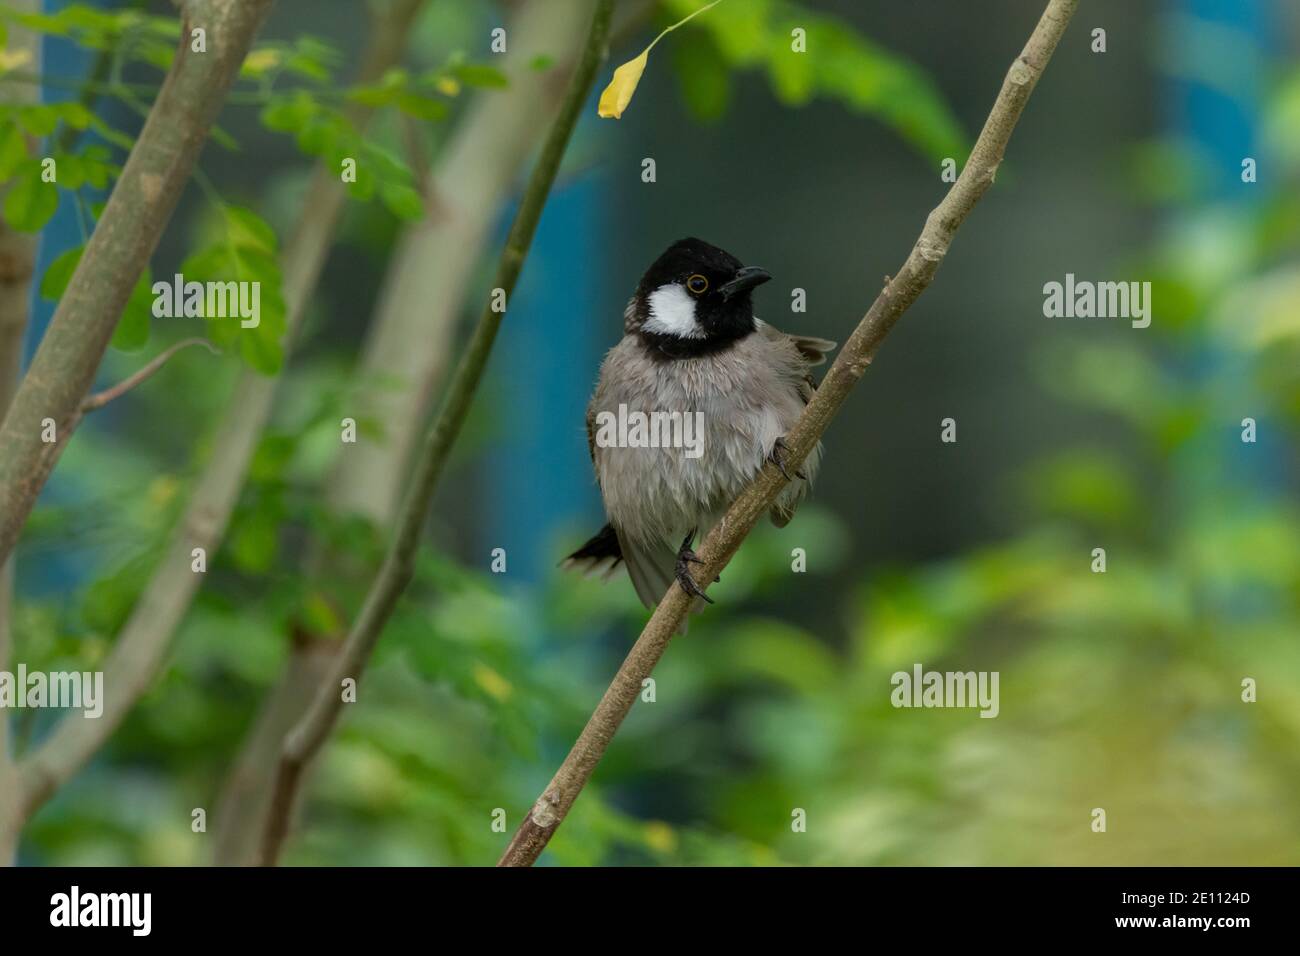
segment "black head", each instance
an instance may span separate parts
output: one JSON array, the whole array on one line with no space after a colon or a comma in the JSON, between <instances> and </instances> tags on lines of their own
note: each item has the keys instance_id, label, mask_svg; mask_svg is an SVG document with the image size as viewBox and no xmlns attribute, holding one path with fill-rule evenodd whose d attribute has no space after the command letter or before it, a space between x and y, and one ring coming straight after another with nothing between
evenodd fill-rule
<instances>
[{"instance_id":1,"label":"black head","mask_svg":"<svg viewBox=\"0 0 1300 956\"><path fill-rule=\"evenodd\" d=\"M638 285L632 305L633 326L646 344L659 354L674 358L702 355L722 350L755 330L751 291L771 277L764 269L747 267L726 251L698 239L688 238L673 243L648 269Z\"/></svg>"}]
</instances>

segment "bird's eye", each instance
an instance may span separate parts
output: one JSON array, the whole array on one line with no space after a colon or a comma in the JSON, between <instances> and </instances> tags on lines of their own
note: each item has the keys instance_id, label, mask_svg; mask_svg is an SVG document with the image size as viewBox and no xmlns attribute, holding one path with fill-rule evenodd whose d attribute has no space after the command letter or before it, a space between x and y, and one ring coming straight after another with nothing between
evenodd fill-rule
<instances>
[{"instance_id":1,"label":"bird's eye","mask_svg":"<svg viewBox=\"0 0 1300 956\"><path fill-rule=\"evenodd\" d=\"M698 295L703 293L708 289L709 285L707 278L699 274L693 274L687 281L687 286L690 291Z\"/></svg>"}]
</instances>

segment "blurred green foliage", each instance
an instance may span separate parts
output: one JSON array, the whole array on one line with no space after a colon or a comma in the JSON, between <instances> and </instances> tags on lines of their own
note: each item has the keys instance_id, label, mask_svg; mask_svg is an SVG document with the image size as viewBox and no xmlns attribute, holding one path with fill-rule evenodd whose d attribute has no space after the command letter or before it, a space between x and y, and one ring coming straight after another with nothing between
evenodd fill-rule
<instances>
[{"instance_id":1,"label":"blurred green foliage","mask_svg":"<svg viewBox=\"0 0 1300 956\"><path fill-rule=\"evenodd\" d=\"M1155 280L1160 319L1148 331L1100 340L1082 331L1031 357L1043 390L1123 429L1123 442L1106 446L1067 434L1006 485L1024 532L921 567L854 567L855 587L833 595L837 626L819 634L802 628L801 595L852 558L852 542L834 513L808 505L787 529L758 528L712 592L719 601L672 644L656 674L655 703L639 702L546 856L556 864L1295 864L1300 862L1300 512L1293 482L1300 439L1300 229L1300 71L1291 72L1273 97L1267 123L1289 189L1268 205L1225 207L1192 201L1196 176L1151 177L1152 158L1179 156L1179 170L1198 166L1174 141L1143 146L1123 187L1179 219L1126 270ZM628 588L557 576L533 591L428 550L351 708L319 767L287 862L302 864L489 864L509 839L489 826L498 807L513 830L578 732L645 617ZM189 831L192 807L209 809L259 704L280 673L295 620L331 633L361 600L365 576L306 581L295 561L309 535L347 548L364 568L381 549L375 529L333 516L317 502L348 388L343 362L315 355L291 379L275 429L264 439L229 536L155 686L101 756L39 814L25 835L24 858L44 863L196 864L209 861L211 837ZM115 441L89 431L68 449L60 471L95 477L88 505L43 507L28 532L27 559L56 554L75 539L99 573L78 595L24 595L14 621L22 657L31 669L94 668L139 592L193 475L164 468L128 427ZM810 41L841 50L832 75L790 73L773 51L788 44L791 6L730 3L693 22L693 41L677 43L693 108L710 116L725 106L728 72L704 65L720 51L729 66L765 68L785 101L827 94L894 124L925 152L952 152L961 138L925 79L824 18L798 14ZM986 721L971 710L898 710L889 705L890 675L920 662L928 669L1000 671L1000 716ZM207 421L233 370L223 364L208 389L193 390L178 366L136 397L146 422ZM214 238L270 268L275 238L236 207L214 204ZM423 84L404 73L354 94L397 106ZM297 92L265 105L271 128L302 129L290 115ZM807 551L807 578L791 573L791 549ZM1259 442L1241 442L1242 418L1258 419ZM1107 810L1108 834L1090 831L1092 808ZM1106 547L1107 573L1091 573L1091 550ZM1258 702L1241 701L1245 677L1259 682ZM793 809L807 811L807 833L791 831ZM24 714L20 742L45 731ZM665 15L676 18L694 4L672 0Z\"/></svg>"},{"instance_id":2,"label":"blurred green foliage","mask_svg":"<svg viewBox=\"0 0 1300 956\"><path fill-rule=\"evenodd\" d=\"M733 71L764 70L775 95L785 106L800 107L819 97L829 99L856 113L871 116L886 124L935 163L947 157L963 159L966 154L965 136L945 100L928 75L913 64L883 48L837 18L815 11L807 5L777 0L748 0L723 4L690 21L686 32L673 40L676 71L688 107L699 119L714 120L723 114L729 102ZM700 8L697 0L665 0L668 22L675 22Z\"/></svg>"},{"instance_id":3,"label":"blurred green foliage","mask_svg":"<svg viewBox=\"0 0 1300 956\"><path fill-rule=\"evenodd\" d=\"M180 35L176 19L131 9L108 11L74 2L50 14L31 14L0 6L0 26L9 23L94 50L104 58L106 80L77 81L48 75L37 77L14 72L9 80L85 90L86 101L0 104L0 182L9 183L0 212L11 229L39 233L57 210L61 195L71 196L86 234L103 209L97 198L122 172L108 146L128 153L135 137L102 121L89 107L98 98L117 99L141 115L148 111L140 96L151 96L152 86L124 80L124 71L138 63L163 72L170 67ZM341 86L336 78L344 56L330 43L307 35L288 42L260 40L246 58L230 103L260 108L259 121L269 131L291 135L304 157L318 157L341 172L348 160L353 174L343 178L352 197L363 202L376 197L399 220L419 220L425 209L414 175L392 140L362 134L348 108L350 104L430 122L445 120L464 87L498 89L507 86L503 74L489 65L470 62L459 51L413 78L400 68L389 71L379 82ZM208 322L209 335L263 374L274 374L281 368L285 315L274 230L255 211L233 206L199 173L213 209L181 271L193 281L261 282L263 319L253 335L236 335L229 320ZM132 352L144 348L150 337L150 283L147 273L138 285L112 343L114 348ZM57 299L66 287L85 244L52 262L41 284L43 296ZM25 137L56 137L50 158L57 178L48 180L42 163L28 156ZM238 140L217 126L212 139L229 150L240 150ZM94 133L102 143L81 134Z\"/></svg>"}]
</instances>

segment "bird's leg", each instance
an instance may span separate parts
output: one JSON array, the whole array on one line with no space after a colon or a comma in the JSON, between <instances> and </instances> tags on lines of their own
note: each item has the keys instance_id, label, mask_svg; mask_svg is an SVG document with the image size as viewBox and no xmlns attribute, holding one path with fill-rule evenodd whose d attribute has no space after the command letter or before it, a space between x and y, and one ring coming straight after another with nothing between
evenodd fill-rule
<instances>
[{"instance_id":1,"label":"bird's leg","mask_svg":"<svg viewBox=\"0 0 1300 956\"><path fill-rule=\"evenodd\" d=\"M710 604L714 603L697 584L691 574L689 566L692 563L704 563L692 549L693 541L697 529L692 529L687 535L680 546L677 556L675 572L676 580L685 592L692 597L698 597Z\"/></svg>"},{"instance_id":2,"label":"bird's leg","mask_svg":"<svg viewBox=\"0 0 1300 956\"><path fill-rule=\"evenodd\" d=\"M787 481L792 481L791 477L786 468L786 458L789 448L783 437L777 437L775 441L771 452L767 459L774 463ZM794 474L796 478L807 480L807 475L801 470L796 470Z\"/></svg>"}]
</instances>

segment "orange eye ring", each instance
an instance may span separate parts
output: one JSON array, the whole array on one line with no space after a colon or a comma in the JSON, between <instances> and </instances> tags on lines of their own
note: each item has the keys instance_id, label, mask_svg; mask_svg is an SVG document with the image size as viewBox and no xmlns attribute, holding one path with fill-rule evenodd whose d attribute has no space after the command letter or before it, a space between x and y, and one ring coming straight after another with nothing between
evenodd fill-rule
<instances>
[{"instance_id":1,"label":"orange eye ring","mask_svg":"<svg viewBox=\"0 0 1300 956\"><path fill-rule=\"evenodd\" d=\"M705 276L698 274L694 274L688 278L686 285L689 291L697 295L702 294L708 290L709 286L708 280Z\"/></svg>"}]
</instances>

